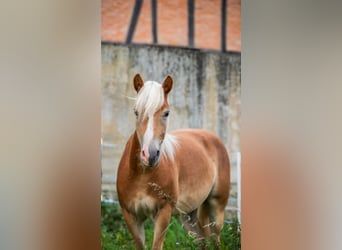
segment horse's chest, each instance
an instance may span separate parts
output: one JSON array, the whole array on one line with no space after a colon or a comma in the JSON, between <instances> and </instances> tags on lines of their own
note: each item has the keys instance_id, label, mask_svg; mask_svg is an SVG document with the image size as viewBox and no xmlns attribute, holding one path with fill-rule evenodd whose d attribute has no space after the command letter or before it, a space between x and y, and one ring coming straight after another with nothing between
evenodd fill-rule
<instances>
[{"instance_id":1,"label":"horse's chest","mask_svg":"<svg viewBox=\"0 0 342 250\"><path fill-rule=\"evenodd\" d=\"M131 212L135 214L139 217L153 217L157 212L157 203L155 198L142 191L138 191L140 192L135 193L132 197L128 203L128 207Z\"/></svg>"}]
</instances>

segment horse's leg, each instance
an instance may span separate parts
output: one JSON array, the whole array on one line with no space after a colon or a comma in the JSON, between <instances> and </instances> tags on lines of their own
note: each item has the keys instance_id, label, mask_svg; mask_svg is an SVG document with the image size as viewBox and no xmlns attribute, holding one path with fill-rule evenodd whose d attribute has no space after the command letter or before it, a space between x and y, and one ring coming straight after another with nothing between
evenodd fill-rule
<instances>
[{"instance_id":1,"label":"horse's leg","mask_svg":"<svg viewBox=\"0 0 342 250\"><path fill-rule=\"evenodd\" d=\"M124 218L129 230L133 236L134 240L136 244L136 249L139 250L143 250L145 247L145 235L143 221L145 220L139 220L133 215L126 210L124 208L122 211Z\"/></svg>"},{"instance_id":2,"label":"horse's leg","mask_svg":"<svg viewBox=\"0 0 342 250\"><path fill-rule=\"evenodd\" d=\"M213 225L211 228L211 232L216 235L217 238L216 238L218 242L220 241L220 237L221 231L223 227L224 223L224 214L226 203L225 201L221 201L218 199L215 199L211 200L211 207L212 211L211 213L212 217L211 220Z\"/></svg>"},{"instance_id":3,"label":"horse's leg","mask_svg":"<svg viewBox=\"0 0 342 250\"><path fill-rule=\"evenodd\" d=\"M152 248L154 250L160 250L163 248L163 244L166 234L169 223L171 218L172 210L171 205L167 205L165 206L159 210L158 214L154 217L154 226L155 224L154 231L154 236Z\"/></svg>"},{"instance_id":4,"label":"horse's leg","mask_svg":"<svg viewBox=\"0 0 342 250\"><path fill-rule=\"evenodd\" d=\"M210 231L210 239L213 244L214 244L216 249L220 249L220 237L224 222L224 214L226 203L226 199L217 197L209 197L207 201L209 205L209 209Z\"/></svg>"},{"instance_id":5,"label":"horse's leg","mask_svg":"<svg viewBox=\"0 0 342 250\"><path fill-rule=\"evenodd\" d=\"M209 221L210 215L210 209L208 201L207 200L199 207L198 212L198 219L199 227L204 238L208 239L210 235L210 219Z\"/></svg>"},{"instance_id":6,"label":"horse's leg","mask_svg":"<svg viewBox=\"0 0 342 250\"><path fill-rule=\"evenodd\" d=\"M199 220L200 228L202 232L204 237L208 240L210 240L212 244L214 244L216 249L219 249L220 241L220 236L224 221L224 213L226 202L218 198L208 197L206 201L200 206L199 211Z\"/></svg>"},{"instance_id":7,"label":"horse's leg","mask_svg":"<svg viewBox=\"0 0 342 250\"><path fill-rule=\"evenodd\" d=\"M180 219L187 233L190 233L195 234L196 237L199 238L201 237L201 230L199 229L198 222L197 213L197 209L187 214L182 214L180 215Z\"/></svg>"}]
</instances>

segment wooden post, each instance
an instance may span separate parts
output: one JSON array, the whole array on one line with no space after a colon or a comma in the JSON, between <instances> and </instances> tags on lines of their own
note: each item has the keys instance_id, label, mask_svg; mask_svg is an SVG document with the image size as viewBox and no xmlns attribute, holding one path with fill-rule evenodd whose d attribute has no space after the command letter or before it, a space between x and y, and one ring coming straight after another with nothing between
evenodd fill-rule
<instances>
[{"instance_id":1,"label":"wooden post","mask_svg":"<svg viewBox=\"0 0 342 250\"><path fill-rule=\"evenodd\" d=\"M136 0L135 3L132 15L128 32L125 43L128 44L132 42L132 38L133 38L136 26L140 12L143 2L143 0Z\"/></svg>"}]
</instances>

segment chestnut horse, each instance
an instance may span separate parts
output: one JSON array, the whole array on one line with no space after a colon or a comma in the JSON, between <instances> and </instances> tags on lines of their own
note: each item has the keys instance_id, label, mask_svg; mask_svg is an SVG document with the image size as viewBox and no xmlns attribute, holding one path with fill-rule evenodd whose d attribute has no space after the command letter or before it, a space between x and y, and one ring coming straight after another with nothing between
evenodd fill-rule
<instances>
[{"instance_id":1,"label":"chestnut horse","mask_svg":"<svg viewBox=\"0 0 342 250\"><path fill-rule=\"evenodd\" d=\"M138 73L134 78L134 87L138 94L136 100L134 110L136 118L136 130L129 138L120 161L117 174L117 190L118 198L126 224L135 241L137 249L144 249L145 245L144 221L148 218L152 219L154 227L153 249L162 249L165 236L172 214L179 214L188 215L185 226L187 230L191 230L191 226L196 226L193 230L201 238L214 240L218 244L220 240L220 234L224 221L224 210L228 200L230 184L230 166L227 151L220 139L210 132L204 130L194 129L177 130L170 133L166 132L170 112L167 97L173 86L173 80L170 76L166 77L162 84L152 81L145 82Z\"/></svg>"}]
</instances>

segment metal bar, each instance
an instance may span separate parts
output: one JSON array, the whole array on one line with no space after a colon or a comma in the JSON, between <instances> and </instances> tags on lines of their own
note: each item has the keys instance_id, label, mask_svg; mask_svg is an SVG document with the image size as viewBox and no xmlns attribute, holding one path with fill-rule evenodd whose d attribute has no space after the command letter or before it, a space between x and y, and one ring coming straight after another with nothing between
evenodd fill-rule
<instances>
[{"instance_id":1,"label":"metal bar","mask_svg":"<svg viewBox=\"0 0 342 250\"><path fill-rule=\"evenodd\" d=\"M226 51L226 28L227 30L226 21L226 12L227 0L221 0L221 51L224 52Z\"/></svg>"},{"instance_id":2,"label":"metal bar","mask_svg":"<svg viewBox=\"0 0 342 250\"><path fill-rule=\"evenodd\" d=\"M104 142L100 145L103 147L114 148L119 148L122 146L118 145Z\"/></svg>"},{"instance_id":3,"label":"metal bar","mask_svg":"<svg viewBox=\"0 0 342 250\"><path fill-rule=\"evenodd\" d=\"M239 152L237 152L237 210L238 208L237 215L239 223L241 223L241 153Z\"/></svg>"},{"instance_id":4,"label":"metal bar","mask_svg":"<svg viewBox=\"0 0 342 250\"><path fill-rule=\"evenodd\" d=\"M133 11L131 18L130 24L126 39L125 43L127 44L131 43L132 39L133 38L136 26L140 12L142 6L143 0L136 0L135 3Z\"/></svg>"},{"instance_id":5,"label":"metal bar","mask_svg":"<svg viewBox=\"0 0 342 250\"><path fill-rule=\"evenodd\" d=\"M152 10L151 8L152 18L152 29L153 43L156 44L158 43L157 30L157 0L152 0L152 5L151 3Z\"/></svg>"},{"instance_id":6,"label":"metal bar","mask_svg":"<svg viewBox=\"0 0 342 250\"><path fill-rule=\"evenodd\" d=\"M187 5L188 3L188 46L193 47L194 47L194 12L195 0L188 0Z\"/></svg>"}]
</instances>

